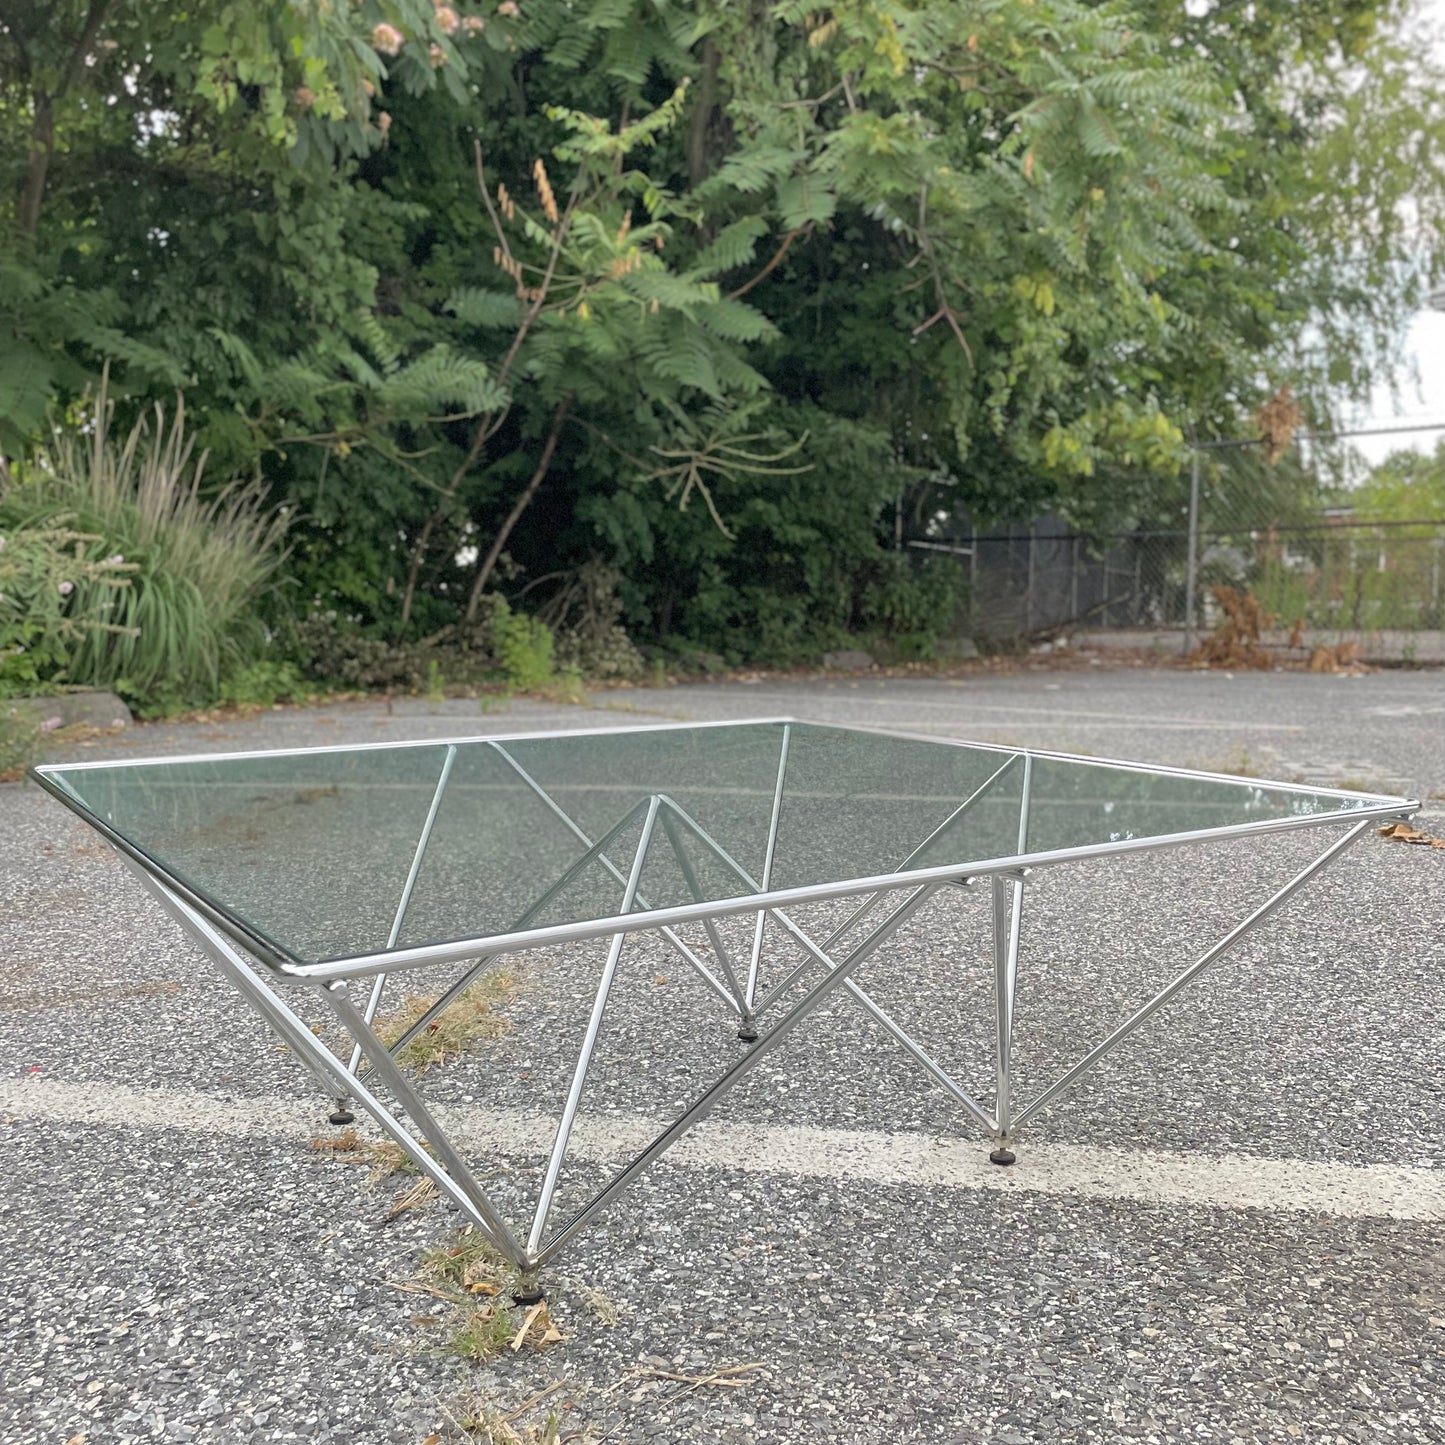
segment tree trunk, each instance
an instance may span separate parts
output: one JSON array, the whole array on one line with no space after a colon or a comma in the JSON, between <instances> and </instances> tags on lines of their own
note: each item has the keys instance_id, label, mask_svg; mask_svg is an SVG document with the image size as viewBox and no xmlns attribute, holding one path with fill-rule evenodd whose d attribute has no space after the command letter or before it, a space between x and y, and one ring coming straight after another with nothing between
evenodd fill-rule
<instances>
[{"instance_id":1,"label":"tree trunk","mask_svg":"<svg viewBox=\"0 0 1445 1445\"><path fill-rule=\"evenodd\" d=\"M710 36L702 45L702 71L695 93L687 143L689 176L690 184L696 186L706 177L711 168L709 153L709 134L716 108L718 74L720 66L720 53L714 40Z\"/></svg>"},{"instance_id":2,"label":"tree trunk","mask_svg":"<svg viewBox=\"0 0 1445 1445\"><path fill-rule=\"evenodd\" d=\"M481 562L470 591L465 616L466 623L474 622L482 592L499 559L511 532L532 500L546 476L573 398L570 394L562 399L554 413L550 429L537 465L526 486L498 530L486 555Z\"/></svg>"},{"instance_id":3,"label":"tree trunk","mask_svg":"<svg viewBox=\"0 0 1445 1445\"><path fill-rule=\"evenodd\" d=\"M17 231L21 237L32 238L38 228L48 174L55 143L55 104L82 78L86 63L97 41L111 0L90 0L85 19L53 92L36 87L32 92L34 115L27 157L25 178L17 212ZM7 6L6 23L21 49L25 76L29 79L33 74L27 42L10 17Z\"/></svg>"},{"instance_id":4,"label":"tree trunk","mask_svg":"<svg viewBox=\"0 0 1445 1445\"><path fill-rule=\"evenodd\" d=\"M37 90L33 94L34 114L27 160L26 173L17 216L18 232L25 237L33 237L38 227L48 170L55 139L54 100L47 91Z\"/></svg>"}]
</instances>

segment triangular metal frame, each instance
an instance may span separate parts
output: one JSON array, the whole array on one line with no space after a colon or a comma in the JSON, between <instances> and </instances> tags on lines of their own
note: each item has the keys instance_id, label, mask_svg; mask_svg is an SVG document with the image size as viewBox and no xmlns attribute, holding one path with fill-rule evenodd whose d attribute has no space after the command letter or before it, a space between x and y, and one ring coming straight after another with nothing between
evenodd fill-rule
<instances>
[{"instance_id":1,"label":"triangular metal frame","mask_svg":"<svg viewBox=\"0 0 1445 1445\"><path fill-rule=\"evenodd\" d=\"M946 882L898 883L904 899L839 958L829 952L883 899L881 891L864 900L820 945L781 906L759 910L746 983L709 916L703 914L722 979L669 927L660 931L743 1023L768 1015L796 980L816 965L824 971L742 1055L587 1203L548 1237L546 1228L626 934L612 936L525 1244L479 1183L396 1060L401 1048L494 961L486 957L446 991L390 1050L372 1027L385 976L379 975L364 1006L357 1008L344 981L310 985L350 1035L354 1044L349 1065L334 1055L214 925L185 899L135 862L131 866L148 889L334 1098L357 1101L439 1191L465 1213L517 1270L525 1287L567 1242L779 1045L823 1000L838 991L856 1002L992 1137L1001 1142L1085 1074L1375 824L1371 817L1355 824L1022 1109L1013 1108L1012 1045L1026 873L1018 869L992 874L996 1028L995 1105L991 1115L853 981L851 974ZM701 847L736 878L749 895L765 889L684 807L661 791L640 802L594 842L498 743L496 749L579 840L586 850L526 912L533 917L584 868L596 862L623 885L621 915L648 906L638 888L659 824L698 904L703 900L691 850ZM804 950L805 960L761 998L757 998L757 959L764 925L771 920ZM449 746L392 927L393 943L400 931L455 756ZM1015 755L910 853L910 862L1017 763ZM631 863L625 874L606 852L640 817L642 825ZM1032 759L1024 756L1018 851L1026 851ZM774 799L766 868L773 858L786 758L785 742ZM417 1130L416 1138L371 1089L378 1079Z\"/></svg>"}]
</instances>

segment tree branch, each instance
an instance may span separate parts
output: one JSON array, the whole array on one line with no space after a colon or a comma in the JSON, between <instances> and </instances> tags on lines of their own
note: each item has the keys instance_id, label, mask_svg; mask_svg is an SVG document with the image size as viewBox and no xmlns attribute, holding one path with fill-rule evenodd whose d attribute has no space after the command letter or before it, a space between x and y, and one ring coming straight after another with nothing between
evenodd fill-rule
<instances>
[{"instance_id":1,"label":"tree branch","mask_svg":"<svg viewBox=\"0 0 1445 1445\"><path fill-rule=\"evenodd\" d=\"M756 286L780 264L795 239L800 235L813 232L814 223L810 221L803 226L792 229L785 236L781 245L764 267L748 281L738 288L728 293L728 299L738 299Z\"/></svg>"},{"instance_id":2,"label":"tree branch","mask_svg":"<svg viewBox=\"0 0 1445 1445\"><path fill-rule=\"evenodd\" d=\"M540 487L548 472L563 425L569 412L573 397L569 392L557 406L537 465L527 484L494 537L473 581L468 598L465 619L469 624L474 621L483 588L492 573L512 531Z\"/></svg>"},{"instance_id":3,"label":"tree branch","mask_svg":"<svg viewBox=\"0 0 1445 1445\"><path fill-rule=\"evenodd\" d=\"M409 622L420 573L434 530L467 474L476 463L486 445L505 423L511 407L505 406L482 415L472 442L463 460L454 471L437 506L424 524L411 553L403 595L399 626L403 631ZM530 330L543 310L579 198L575 186L558 223L543 275L497 373L496 383L503 386ZM503 252L510 260L512 255L501 220L487 189L481 146L478 140L474 146L475 167L480 192ZM469 603L468 621L474 610L474 603Z\"/></svg>"}]
</instances>

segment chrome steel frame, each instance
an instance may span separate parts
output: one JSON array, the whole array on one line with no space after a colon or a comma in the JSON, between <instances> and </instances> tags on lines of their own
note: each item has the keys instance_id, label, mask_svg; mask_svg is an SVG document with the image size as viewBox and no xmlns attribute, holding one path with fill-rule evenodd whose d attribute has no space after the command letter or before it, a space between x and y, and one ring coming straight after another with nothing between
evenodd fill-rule
<instances>
[{"instance_id":1,"label":"chrome steel frame","mask_svg":"<svg viewBox=\"0 0 1445 1445\"><path fill-rule=\"evenodd\" d=\"M121 851L147 889L314 1076L331 1099L359 1104L428 1179L486 1235L529 1285L560 1248L707 1113L824 1001L835 994L856 1004L999 1145L1127 1039L1153 1015L1381 819L1407 817L1420 807L1410 799L1379 798L1332 813L1030 854L1028 840L1034 760L1068 756L1012 748L992 775L925 838L893 873L801 889L770 889L784 794L792 724L780 718L781 743L761 877L755 879L678 801L659 791L640 802L595 842L505 747L510 738L483 738L586 849L504 935L420 948L396 947L462 739L449 743L383 953L314 963L277 958L179 883L90 813L52 776L69 769L36 769L37 779L105 834ZM1323 852L1026 1105L1016 1107L1012 1054L1026 881L1033 868L1145 849L1331 824L1349 825ZM548 942L604 936L610 940L525 1243L480 1184L397 1061L405 1046L502 954ZM627 935L656 929L756 1042L602 1189L551 1234L547 1232L556 1192ZM994 1102L991 1111L978 1102L853 980L855 971L929 899L949 885L965 887L986 876L991 881L995 1028ZM1022 769L1016 854L959 867L909 868L926 847L1019 765ZM388 1049L373 1024L389 975L402 969L462 961L471 965ZM622 886L618 915L545 929L528 926L572 879L595 862ZM664 838L694 900L691 905L653 909L638 889L648 854ZM279 996L277 982L322 1001L353 1042L344 1064ZM861 896L852 913L819 944L787 911L794 905ZM765 930L770 921L805 953L802 961L759 997ZM718 917L755 914L746 971L738 967L716 926ZM738 881L739 894L725 900L707 899L694 866L699 849ZM838 958L830 952L893 892L905 896ZM716 972L677 931L686 924L701 924L709 937ZM640 820L639 838L625 867L608 853ZM350 996L350 980L370 976L373 984L360 1008ZM1139 771L1240 781L1180 770L1111 763ZM790 1005L780 1002L806 974L822 971ZM1272 788L1330 794L1352 803L1362 795L1268 784ZM263 965L259 971L236 946L238 940ZM372 1089L383 1087L396 1112Z\"/></svg>"}]
</instances>

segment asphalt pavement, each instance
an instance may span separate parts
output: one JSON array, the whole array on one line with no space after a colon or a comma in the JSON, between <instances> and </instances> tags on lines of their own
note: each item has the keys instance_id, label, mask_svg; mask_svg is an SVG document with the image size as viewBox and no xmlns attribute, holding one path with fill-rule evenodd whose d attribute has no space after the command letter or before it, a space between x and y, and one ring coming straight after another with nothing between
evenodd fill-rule
<instances>
[{"instance_id":1,"label":"asphalt pavement","mask_svg":"<svg viewBox=\"0 0 1445 1445\"><path fill-rule=\"evenodd\" d=\"M524 1435L558 1407L564 1440L776 1442L1445 1441L1445 851L1367 837L1065 1096L1028 1123L1011 1170L990 1165L981 1132L853 1003L831 1001L728 1096L714 1117L577 1239L547 1280L561 1342L470 1366L449 1346L449 1306L414 1289L422 1250L453 1238L457 1219L436 1203L380 1222L408 1180L385 1180L307 1143L333 1134L311 1080L255 1021L86 827L31 784L0 785L0 1445L307 1440L383 1445L464 1438L456 1422L484 1403ZM1420 826L1445 835L1445 673L1209 674L1079 665L957 677L767 679L596 693L587 707L383 700L271 711L246 719L138 727L73 748L70 757L102 758L784 716L1411 795L1425 800ZM1314 855L1326 840L1308 832L1046 870L1028 881L1018 1010L1019 1091L1026 1100ZM524 955L500 1004L506 1032L426 1075L427 1094L466 1140L516 1218L536 1186L606 945L589 943ZM638 939L626 949L558 1203L578 1204L742 1048L707 992L660 942ZM987 898L949 890L863 968L858 981L987 1105L993 1044Z\"/></svg>"}]
</instances>

